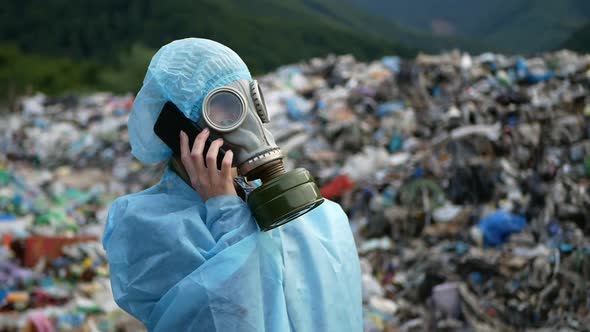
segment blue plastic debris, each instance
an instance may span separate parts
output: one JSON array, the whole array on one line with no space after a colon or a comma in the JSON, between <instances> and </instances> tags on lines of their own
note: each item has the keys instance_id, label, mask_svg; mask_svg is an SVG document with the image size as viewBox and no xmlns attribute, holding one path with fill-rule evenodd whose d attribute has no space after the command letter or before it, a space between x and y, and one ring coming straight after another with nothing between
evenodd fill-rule
<instances>
[{"instance_id":1,"label":"blue plastic debris","mask_svg":"<svg viewBox=\"0 0 590 332\"><path fill-rule=\"evenodd\" d=\"M16 216L12 215L14 214L6 213L0 213L0 222L11 222L16 220Z\"/></svg>"},{"instance_id":2,"label":"blue plastic debris","mask_svg":"<svg viewBox=\"0 0 590 332\"><path fill-rule=\"evenodd\" d=\"M562 232L561 229L561 228L558 223L554 221L555 222L551 222L548 226L548 231L551 236L553 236Z\"/></svg>"},{"instance_id":3,"label":"blue plastic debris","mask_svg":"<svg viewBox=\"0 0 590 332\"><path fill-rule=\"evenodd\" d=\"M290 118L294 120L299 121L303 120L309 113L311 109L312 104L306 101L304 98L298 96L287 99L286 103L287 113Z\"/></svg>"},{"instance_id":4,"label":"blue plastic debris","mask_svg":"<svg viewBox=\"0 0 590 332\"><path fill-rule=\"evenodd\" d=\"M464 242L460 241L455 244L455 251L457 254L462 256L468 252L470 248L469 244L468 244Z\"/></svg>"},{"instance_id":5,"label":"blue plastic debris","mask_svg":"<svg viewBox=\"0 0 590 332\"><path fill-rule=\"evenodd\" d=\"M418 179L424 177L424 171L422 167L418 166L415 170L413 174L413 178Z\"/></svg>"},{"instance_id":6,"label":"blue plastic debris","mask_svg":"<svg viewBox=\"0 0 590 332\"><path fill-rule=\"evenodd\" d=\"M396 56L387 56L382 58L382 63L386 68L395 73L399 73L400 69L400 58Z\"/></svg>"},{"instance_id":7,"label":"blue plastic debris","mask_svg":"<svg viewBox=\"0 0 590 332\"><path fill-rule=\"evenodd\" d=\"M572 244L564 243L563 243L559 245L559 250L563 253L571 253L575 248Z\"/></svg>"},{"instance_id":8,"label":"blue plastic debris","mask_svg":"<svg viewBox=\"0 0 590 332\"><path fill-rule=\"evenodd\" d=\"M476 271L475 272L471 272L469 275L469 280L474 284L481 284L483 281L483 277L481 273Z\"/></svg>"},{"instance_id":9,"label":"blue plastic debris","mask_svg":"<svg viewBox=\"0 0 590 332\"><path fill-rule=\"evenodd\" d=\"M441 96L441 92L439 87L438 86L434 86L431 90L431 95L436 98Z\"/></svg>"},{"instance_id":10,"label":"blue plastic debris","mask_svg":"<svg viewBox=\"0 0 590 332\"><path fill-rule=\"evenodd\" d=\"M4 303L6 298L8 294L8 291L4 289L0 289L0 304L3 304Z\"/></svg>"},{"instance_id":11,"label":"blue plastic debris","mask_svg":"<svg viewBox=\"0 0 590 332\"><path fill-rule=\"evenodd\" d=\"M516 62L516 72L517 78L526 83L531 84L535 84L546 81L554 77L554 73L550 72L549 71L541 74L534 73L529 70L527 62L523 58L519 58Z\"/></svg>"},{"instance_id":12,"label":"blue plastic debris","mask_svg":"<svg viewBox=\"0 0 590 332\"><path fill-rule=\"evenodd\" d=\"M505 211L498 211L481 219L479 223L478 228L482 231L484 239L486 245L491 246L496 246L501 245L506 242L510 234L521 232L526 225L526 221L523 217L509 213Z\"/></svg>"},{"instance_id":13,"label":"blue plastic debris","mask_svg":"<svg viewBox=\"0 0 590 332\"><path fill-rule=\"evenodd\" d=\"M379 117L383 117L394 113L403 110L406 104L402 101L392 101L390 102L384 103L380 105L379 106L377 110L377 116Z\"/></svg>"},{"instance_id":14,"label":"blue plastic debris","mask_svg":"<svg viewBox=\"0 0 590 332\"><path fill-rule=\"evenodd\" d=\"M403 136L399 135L400 134L395 134L391 139L388 149L389 149L389 152L395 152L401 150L403 146Z\"/></svg>"},{"instance_id":15,"label":"blue plastic debris","mask_svg":"<svg viewBox=\"0 0 590 332\"><path fill-rule=\"evenodd\" d=\"M298 106L296 101L292 99L288 99L290 100L287 100L287 112L290 118L298 121L302 119L303 117L302 113Z\"/></svg>"}]
</instances>

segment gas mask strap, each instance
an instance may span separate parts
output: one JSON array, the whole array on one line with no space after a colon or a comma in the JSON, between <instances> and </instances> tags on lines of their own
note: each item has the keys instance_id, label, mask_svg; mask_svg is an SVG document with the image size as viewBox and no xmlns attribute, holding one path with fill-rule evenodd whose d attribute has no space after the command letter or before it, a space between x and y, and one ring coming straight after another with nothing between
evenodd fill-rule
<instances>
[{"instance_id":1,"label":"gas mask strap","mask_svg":"<svg viewBox=\"0 0 590 332\"><path fill-rule=\"evenodd\" d=\"M250 93L255 106L255 109L257 114L263 123L268 123L269 119L264 98L257 80L252 80L250 83Z\"/></svg>"}]
</instances>

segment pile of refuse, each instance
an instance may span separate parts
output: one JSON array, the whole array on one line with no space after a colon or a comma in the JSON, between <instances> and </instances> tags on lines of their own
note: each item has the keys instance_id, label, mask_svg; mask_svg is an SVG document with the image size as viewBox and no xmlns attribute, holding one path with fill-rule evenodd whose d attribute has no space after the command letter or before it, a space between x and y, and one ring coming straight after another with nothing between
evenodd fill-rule
<instances>
[{"instance_id":1,"label":"pile of refuse","mask_svg":"<svg viewBox=\"0 0 590 332\"><path fill-rule=\"evenodd\" d=\"M106 255L100 242L106 217L108 204L118 195L142 189L155 181L154 169L145 168L131 158L125 133L127 117L133 102L132 96L116 97L106 93L82 97L50 98L40 95L22 99L21 111L3 115L0 121L0 238L2 242L0 249L0 331L136 331L143 326L117 307L111 293Z\"/></svg>"},{"instance_id":2,"label":"pile of refuse","mask_svg":"<svg viewBox=\"0 0 590 332\"><path fill-rule=\"evenodd\" d=\"M590 56L563 51L532 58L486 54L474 57L456 52L433 56L421 55L411 62L390 56L371 63L359 63L349 56L323 58L282 68L262 78L271 111L271 125L280 146L286 151L293 166L305 166L317 177L323 195L340 203L350 218L362 262L365 331L409 331L474 329L480 331L507 331L544 328L588 331L590 320Z\"/></svg>"},{"instance_id":3,"label":"pile of refuse","mask_svg":"<svg viewBox=\"0 0 590 332\"><path fill-rule=\"evenodd\" d=\"M421 55L410 61L391 56L368 63L359 62L351 56L329 56L282 67L259 78L270 115L269 127L286 157L286 168L305 167L314 175L324 197L339 202L349 217L361 259L365 331L475 330L480 331L560 330L589 331L590 320L590 56L563 51L528 58L487 53L476 57L455 51L438 55ZM53 324L94 324L100 331L137 329L137 324L117 310L108 291L108 269L100 243L108 205L116 196L140 190L158 181L164 165L144 167L130 156L126 124L134 97L103 94L54 98L38 95L22 99L20 111L4 115L0 121L0 234L2 238L0 308L0 330L17 331L41 316Z\"/></svg>"}]
</instances>

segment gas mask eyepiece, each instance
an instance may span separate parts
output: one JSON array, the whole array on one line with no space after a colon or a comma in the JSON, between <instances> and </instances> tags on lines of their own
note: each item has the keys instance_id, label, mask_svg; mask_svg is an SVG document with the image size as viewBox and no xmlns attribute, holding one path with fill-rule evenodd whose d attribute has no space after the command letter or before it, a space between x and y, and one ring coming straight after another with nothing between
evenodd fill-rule
<instances>
[{"instance_id":1,"label":"gas mask eyepiece","mask_svg":"<svg viewBox=\"0 0 590 332\"><path fill-rule=\"evenodd\" d=\"M233 130L242 124L246 116L246 104L243 97L236 89L229 87L222 87L215 90L208 94L205 100L202 114L205 121L210 128L219 132L228 132Z\"/></svg>"}]
</instances>

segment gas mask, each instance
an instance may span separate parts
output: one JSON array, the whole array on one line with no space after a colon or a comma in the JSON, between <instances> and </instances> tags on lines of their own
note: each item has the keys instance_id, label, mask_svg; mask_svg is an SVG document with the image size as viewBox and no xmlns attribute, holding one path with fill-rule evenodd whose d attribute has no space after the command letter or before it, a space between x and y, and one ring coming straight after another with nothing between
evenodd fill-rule
<instances>
[{"instance_id":1,"label":"gas mask","mask_svg":"<svg viewBox=\"0 0 590 332\"><path fill-rule=\"evenodd\" d=\"M248 194L247 200L254 217L262 230L266 231L286 223L306 213L321 204L323 200L318 188L309 172L302 168L286 172L283 166L283 156L272 135L262 124L269 122L265 101L257 81L239 80L210 91L203 101L202 114L197 123L202 128L208 127L215 136L222 137L226 146L234 152L234 164L237 168L238 174L245 177L248 181L260 179L263 184Z\"/></svg>"}]
</instances>

